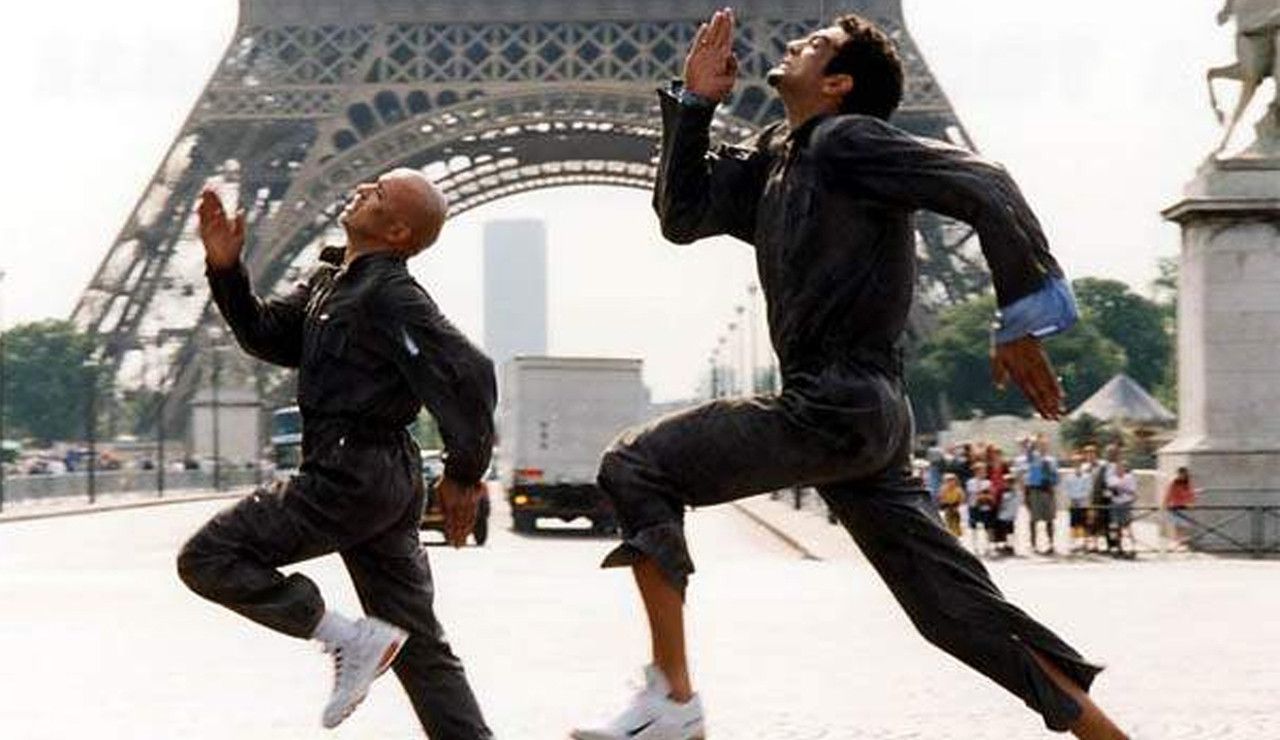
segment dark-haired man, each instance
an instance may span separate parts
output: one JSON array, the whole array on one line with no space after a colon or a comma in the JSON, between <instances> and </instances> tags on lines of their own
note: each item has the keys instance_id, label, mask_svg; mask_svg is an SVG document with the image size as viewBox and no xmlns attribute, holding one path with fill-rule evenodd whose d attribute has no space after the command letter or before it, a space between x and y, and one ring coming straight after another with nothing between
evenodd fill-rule
<instances>
[{"instance_id":1,"label":"dark-haired man","mask_svg":"<svg viewBox=\"0 0 1280 740\"><path fill-rule=\"evenodd\" d=\"M420 172L400 168L358 187L340 218L349 238L345 248L327 248L313 277L285 297L263 301L254 295L240 257L244 242L244 213L229 219L216 193L203 193L198 212L212 296L244 350L263 361L298 369L298 401L303 419L303 459L299 474L277 489L257 491L216 516L188 541L177 558L179 575L193 591L285 635L318 640L334 658L334 687L321 719L324 727L333 728L355 710L376 677L393 667L429 737L452 740L483 740L492 737L463 672L432 610L433 583L417 530L424 499L419 451L406 430L424 404L437 420L446 448L445 470L436 490L442 501L449 543L460 546L471 529L492 449L495 384L492 363L449 323L407 270L406 259L434 244L449 210L445 196ZM353 620L326 606L315 584L300 573L282 574L277 568L333 552L341 554L367 616Z\"/></svg>"},{"instance_id":2,"label":"dark-haired man","mask_svg":"<svg viewBox=\"0 0 1280 740\"><path fill-rule=\"evenodd\" d=\"M898 346L913 295L916 271L912 213L921 207L965 221L977 228L1002 312L991 350L997 383L1011 377L1045 418L1058 418L1063 395L1038 340L1076 322L1075 301L1032 213L1005 170L956 147L911 136L885 122L901 102L904 71L893 44L880 29L854 15L788 44L785 57L768 75L785 105L786 118L741 146L708 147L713 109L733 88L737 65L732 52L734 17L727 8L699 29L686 61L683 86L662 92L663 140L654 202L665 236L679 244L728 233L754 245L773 339L784 381L780 395L715 401L625 433L602 458L599 481L618 511L625 542L605 559L605 566L631 566L646 609L652 636L653 664L646 668L647 683L621 715L600 729L575 731L578 740L701 738L706 732L700 701L692 688L686 663L682 609L687 576L693 571L681 524L684 506L714 504L797 484L814 484L926 638L1011 691L1042 715L1047 727L1093 738L1124 737L1084 693L1098 671L1062 640L1005 600L984 569L942 526L929 495L909 469L912 429Z\"/></svg>"}]
</instances>

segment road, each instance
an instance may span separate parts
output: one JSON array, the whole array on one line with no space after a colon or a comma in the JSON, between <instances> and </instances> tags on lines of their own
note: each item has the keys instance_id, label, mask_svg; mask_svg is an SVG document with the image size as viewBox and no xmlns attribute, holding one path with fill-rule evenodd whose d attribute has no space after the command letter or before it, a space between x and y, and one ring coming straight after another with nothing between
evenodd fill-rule
<instances>
[{"instance_id":1,"label":"road","mask_svg":"<svg viewBox=\"0 0 1280 740\"><path fill-rule=\"evenodd\" d=\"M280 637L188 593L175 576L172 560L181 541L224 503L206 502L0 525L0 738L194 738L316 738L331 673L326 657L312 644ZM929 646L916 636L870 568L857 558L808 562L734 507L692 512L688 525L698 573L694 578L689 614L695 676L707 707L712 739L866 738L1029 738L1049 735L1021 703ZM1094 695L1140 738L1236 738L1252 740L1280 737L1280 596L1280 563L1233 561L1065 564L1030 560L992 565L997 580L1019 603L1111 669L1100 677ZM500 738L563 738L572 724L619 708L645 656L646 641L628 576L594 567L611 543L571 531L527 536L510 533L505 507L498 504L490 544L484 548L430 547L440 615ZM352 718L328 738L395 738L422 736L395 680L384 680ZM325 558L298 566L318 581L331 604L353 615L357 602L337 559Z\"/></svg>"}]
</instances>

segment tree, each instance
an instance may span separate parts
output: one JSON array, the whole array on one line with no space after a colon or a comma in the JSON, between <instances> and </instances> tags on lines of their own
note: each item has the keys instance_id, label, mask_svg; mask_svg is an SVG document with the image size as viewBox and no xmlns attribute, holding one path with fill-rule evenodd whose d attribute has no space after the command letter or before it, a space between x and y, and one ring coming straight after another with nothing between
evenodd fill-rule
<instances>
[{"instance_id":1,"label":"tree","mask_svg":"<svg viewBox=\"0 0 1280 740\"><path fill-rule=\"evenodd\" d=\"M95 375L83 366L92 351L92 339L77 331L69 322L47 320L15 326L4 334L5 364L5 410L6 428L43 441L84 438L85 420Z\"/></svg>"},{"instance_id":2,"label":"tree","mask_svg":"<svg viewBox=\"0 0 1280 740\"><path fill-rule=\"evenodd\" d=\"M1105 337L1124 349L1127 361L1122 369L1146 389L1155 389L1165 381L1172 357L1172 342L1166 323L1166 313L1157 303L1134 293L1121 281L1089 277L1073 281L1073 286L1081 311L1083 321L1096 327Z\"/></svg>"},{"instance_id":3,"label":"tree","mask_svg":"<svg viewBox=\"0 0 1280 740\"><path fill-rule=\"evenodd\" d=\"M424 450L433 449L442 449L444 445L436 420L425 409L420 411L419 415L411 427L411 433L420 448Z\"/></svg>"},{"instance_id":4,"label":"tree","mask_svg":"<svg viewBox=\"0 0 1280 740\"><path fill-rule=\"evenodd\" d=\"M1064 420L1059 429L1059 435L1066 449L1071 450L1077 450L1091 444L1101 450L1109 445L1123 442L1123 434L1113 426L1102 420L1087 414L1083 414L1076 418Z\"/></svg>"},{"instance_id":5,"label":"tree","mask_svg":"<svg viewBox=\"0 0 1280 740\"><path fill-rule=\"evenodd\" d=\"M1170 358L1163 379L1152 390L1153 394L1167 407L1177 412L1178 387L1177 382L1177 308L1180 261L1177 257L1165 257L1158 260L1157 264L1159 275L1152 283L1155 302L1162 312L1165 331L1170 338L1171 347Z\"/></svg>"},{"instance_id":6,"label":"tree","mask_svg":"<svg viewBox=\"0 0 1280 740\"><path fill-rule=\"evenodd\" d=\"M907 383L915 404L918 426L923 432L941 428L952 414L959 418L971 418L976 411L988 415L1001 414L1030 415L1033 410L1019 389L1011 386L1000 392L992 382L989 356L991 324L997 308L993 297L983 296L946 309L939 317L937 328L913 352L908 362ZM1124 367L1125 352L1091 324L1081 323L1068 332L1045 340L1045 348L1062 380L1067 408L1078 405Z\"/></svg>"}]
</instances>

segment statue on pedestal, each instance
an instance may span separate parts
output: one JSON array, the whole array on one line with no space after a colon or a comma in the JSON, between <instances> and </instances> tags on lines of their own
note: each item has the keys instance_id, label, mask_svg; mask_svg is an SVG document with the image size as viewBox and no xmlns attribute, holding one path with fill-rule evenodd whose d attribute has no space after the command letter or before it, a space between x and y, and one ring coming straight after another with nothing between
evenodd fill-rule
<instances>
[{"instance_id":1,"label":"statue on pedestal","mask_svg":"<svg viewBox=\"0 0 1280 740\"><path fill-rule=\"evenodd\" d=\"M1234 16L1237 22L1237 61L1233 64L1213 68L1208 71L1207 78L1211 102L1219 121L1227 124L1224 136L1214 153L1219 154L1225 149L1235 129L1261 83L1268 77L1280 81L1280 57L1277 53L1278 40L1280 40L1280 0L1226 0L1226 4L1217 17L1219 25L1224 25ZM1245 154L1265 157L1280 155L1280 101L1273 100L1266 116L1257 126L1258 139ZM1225 118L1212 84L1215 79L1229 79L1241 82L1241 92L1236 108L1229 120Z\"/></svg>"}]
</instances>

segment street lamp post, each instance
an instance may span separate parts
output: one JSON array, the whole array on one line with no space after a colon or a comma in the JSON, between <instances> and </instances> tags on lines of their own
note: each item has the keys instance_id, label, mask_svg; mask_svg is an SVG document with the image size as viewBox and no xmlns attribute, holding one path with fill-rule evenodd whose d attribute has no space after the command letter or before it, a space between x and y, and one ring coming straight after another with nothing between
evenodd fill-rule
<instances>
[{"instance_id":1,"label":"street lamp post","mask_svg":"<svg viewBox=\"0 0 1280 740\"><path fill-rule=\"evenodd\" d=\"M726 363L729 367L733 380L732 395L737 396L742 394L743 386L741 370L742 349L741 322L731 320L727 325L728 345Z\"/></svg>"},{"instance_id":2,"label":"street lamp post","mask_svg":"<svg viewBox=\"0 0 1280 740\"><path fill-rule=\"evenodd\" d=\"M254 482L255 488L260 488L263 480L261 440L262 442L262 413L264 390L263 363L255 362L254 367L255 393L259 404L256 408L255 424L254 471Z\"/></svg>"},{"instance_id":3,"label":"street lamp post","mask_svg":"<svg viewBox=\"0 0 1280 740\"><path fill-rule=\"evenodd\" d=\"M157 498L163 498L166 484L165 455L166 434L165 427L166 401L165 384L165 371L162 366L155 387L155 391L158 396L156 418L156 478ZM161 342L157 337L156 346L160 346Z\"/></svg>"},{"instance_id":4,"label":"street lamp post","mask_svg":"<svg viewBox=\"0 0 1280 740\"><path fill-rule=\"evenodd\" d=\"M728 396L731 382L724 370L723 358L725 357L727 339L724 335L720 335L717 340L716 355L718 360L717 367L720 368L719 377L717 383L718 397Z\"/></svg>"},{"instance_id":5,"label":"street lamp post","mask_svg":"<svg viewBox=\"0 0 1280 740\"><path fill-rule=\"evenodd\" d=\"M742 304L735 307L736 320L741 332L739 339L740 345L735 357L735 362L739 363L743 370L743 381L741 385L741 395L750 395L754 393L754 381L751 375L750 363L746 361L746 355L749 344L748 335L753 329L747 324L744 316L746 309Z\"/></svg>"},{"instance_id":6,"label":"street lamp post","mask_svg":"<svg viewBox=\"0 0 1280 740\"><path fill-rule=\"evenodd\" d=\"M748 286L749 327L750 331L749 368L751 380L751 389L753 394L760 391L757 375L757 361L758 357L757 336L758 330L757 297L759 286L751 282Z\"/></svg>"},{"instance_id":7,"label":"street lamp post","mask_svg":"<svg viewBox=\"0 0 1280 740\"><path fill-rule=\"evenodd\" d=\"M4 445L5 435L5 427L4 422L6 405L5 404L5 391L6 387L4 342L5 338L4 331L2 297L0 297L0 511L3 511L5 499L5 472L4 465L6 453ZM4 270L0 270L0 296L2 296L2 291L5 274Z\"/></svg>"},{"instance_id":8,"label":"street lamp post","mask_svg":"<svg viewBox=\"0 0 1280 740\"><path fill-rule=\"evenodd\" d=\"M216 344L213 348L212 388L212 416L213 450L214 459L213 464L213 485L215 492L221 491L220 423L220 387L221 365L221 347Z\"/></svg>"},{"instance_id":9,"label":"street lamp post","mask_svg":"<svg viewBox=\"0 0 1280 740\"><path fill-rule=\"evenodd\" d=\"M157 438L157 497L163 497L165 492L166 478L166 463L165 456L166 434L165 426L166 404L167 395L164 389L163 377L156 388L159 395L156 432Z\"/></svg>"},{"instance_id":10,"label":"street lamp post","mask_svg":"<svg viewBox=\"0 0 1280 740\"><path fill-rule=\"evenodd\" d=\"M88 454L86 472L86 485L89 504L94 504L96 499L97 433L98 373L98 362L91 358L83 362L83 367L87 371L89 391L85 424L88 447Z\"/></svg>"}]
</instances>

